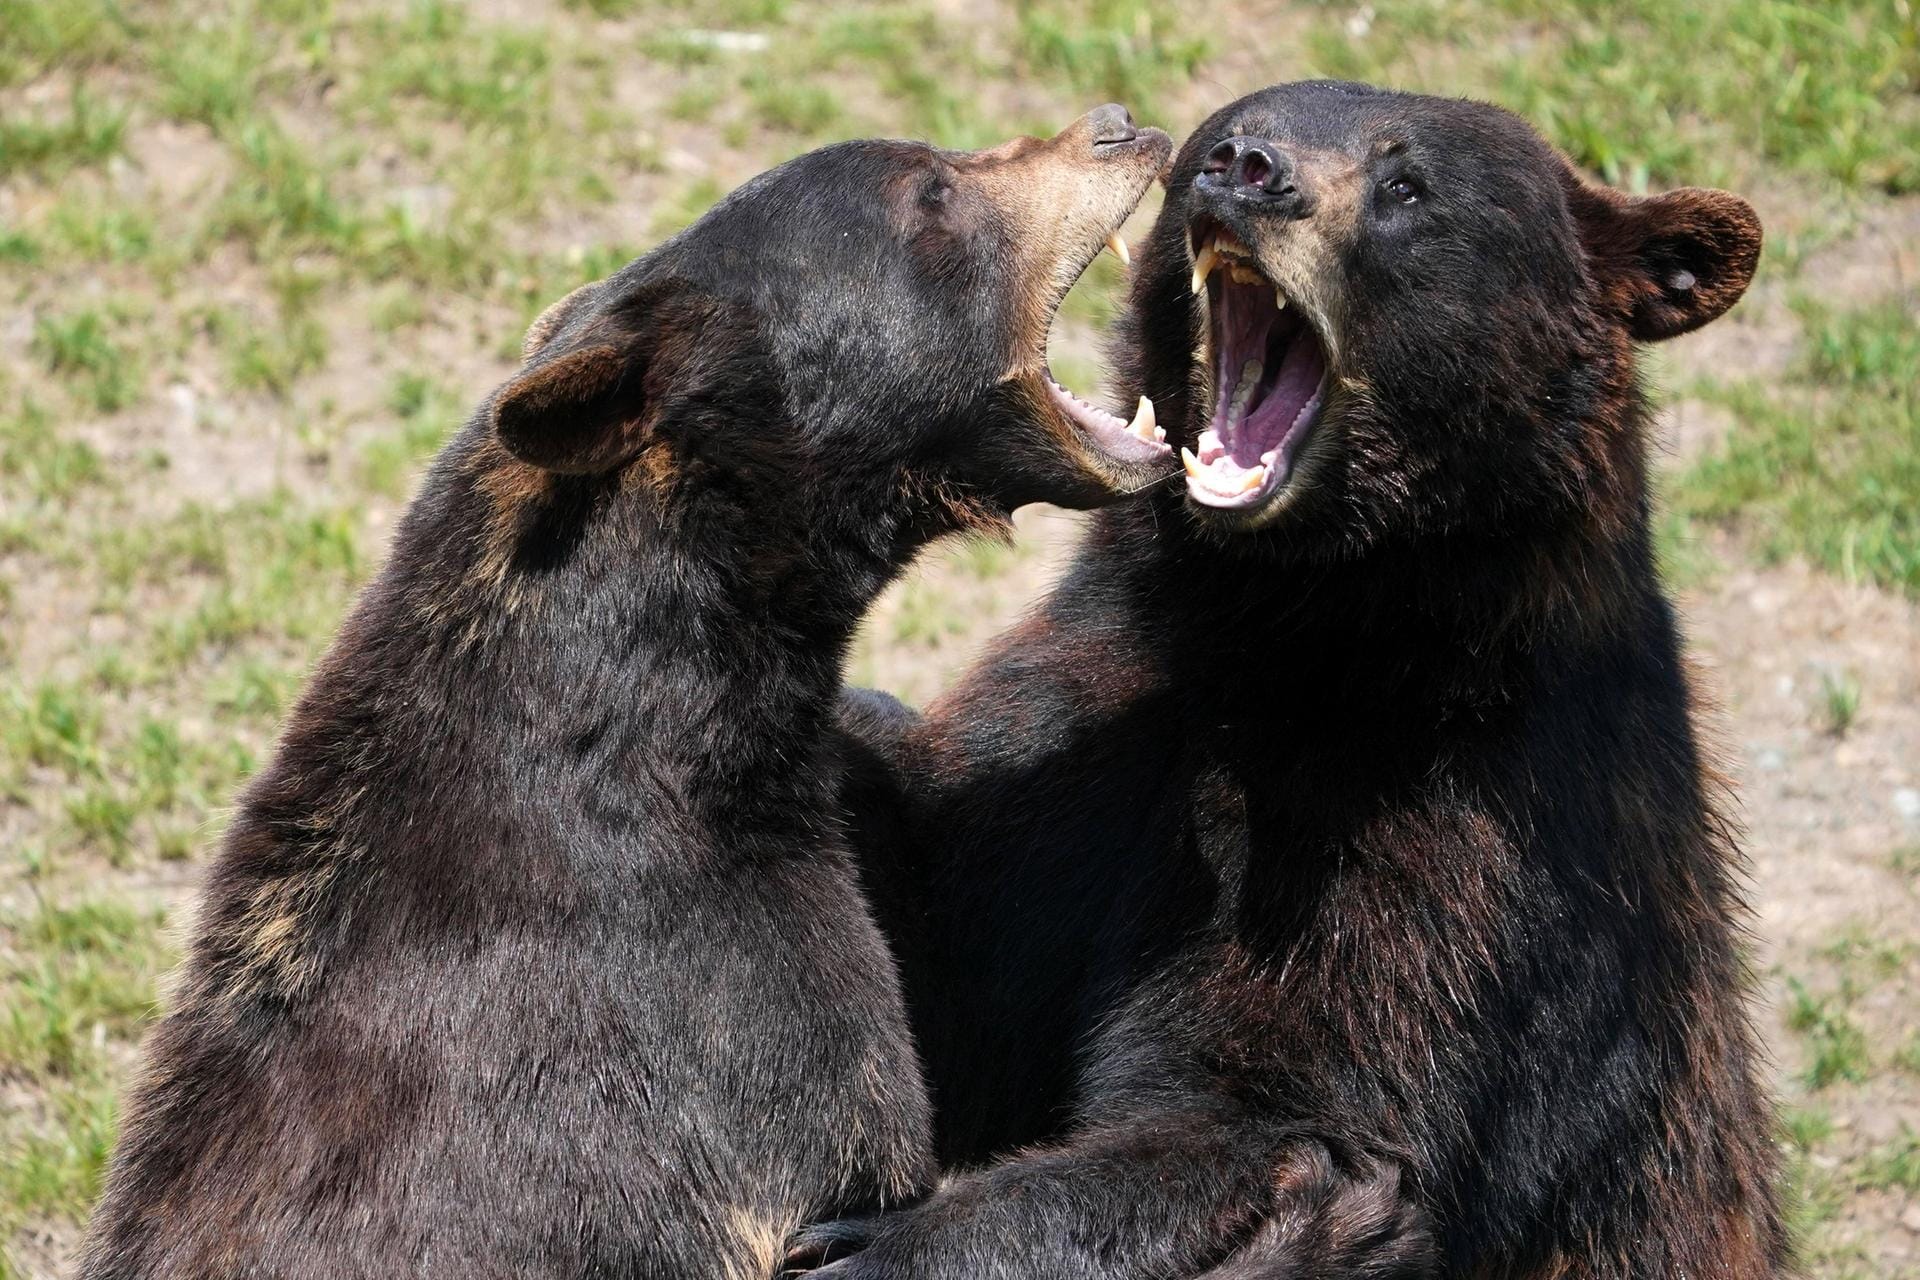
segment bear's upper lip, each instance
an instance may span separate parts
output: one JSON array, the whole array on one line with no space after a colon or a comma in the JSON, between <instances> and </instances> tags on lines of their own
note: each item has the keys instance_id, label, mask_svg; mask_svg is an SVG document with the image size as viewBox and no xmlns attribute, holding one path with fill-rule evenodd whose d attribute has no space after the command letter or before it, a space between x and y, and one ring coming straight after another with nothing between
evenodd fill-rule
<instances>
[{"instance_id":1,"label":"bear's upper lip","mask_svg":"<svg viewBox=\"0 0 1920 1280\"><path fill-rule=\"evenodd\" d=\"M1192 291L1204 298L1215 396L1210 426L1200 432L1193 449L1181 449L1190 498L1205 507L1244 512L1265 506L1279 494L1293 475L1304 444L1322 413L1330 383L1328 350L1316 328L1260 268L1252 251L1229 227L1204 215L1191 225Z\"/></svg>"}]
</instances>

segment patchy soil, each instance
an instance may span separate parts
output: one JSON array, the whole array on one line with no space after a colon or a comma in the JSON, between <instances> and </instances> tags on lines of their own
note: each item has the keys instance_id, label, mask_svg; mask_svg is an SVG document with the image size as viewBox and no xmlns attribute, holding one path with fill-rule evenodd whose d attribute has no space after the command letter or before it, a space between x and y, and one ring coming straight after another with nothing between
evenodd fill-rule
<instances>
[{"instance_id":1,"label":"patchy soil","mask_svg":"<svg viewBox=\"0 0 1920 1280\"><path fill-rule=\"evenodd\" d=\"M1718 730L1751 865L1754 957L1763 979L1757 1019L1784 1106L1826 1114L1833 1132L1808 1154L1815 1175L1836 1181L1839 1199L1826 1240L1838 1275L1864 1263L1863 1275L1920 1277L1920 1211L1911 1193L1855 1186L1854 1169L1920 1131L1920 1079L1893 1059L1920 1036L1920 717L1920 605L1876 590L1849 586L1796 565L1761 568L1744 564L1730 539L1714 546L1730 566L1714 583L1684 594L1682 605L1704 688L1722 704ZM1812 1046L1789 1024L1795 983L1842 1008L1866 1036L1865 1080L1809 1087ZM1843 734L1828 727L1823 680L1858 681L1858 716Z\"/></svg>"}]
</instances>

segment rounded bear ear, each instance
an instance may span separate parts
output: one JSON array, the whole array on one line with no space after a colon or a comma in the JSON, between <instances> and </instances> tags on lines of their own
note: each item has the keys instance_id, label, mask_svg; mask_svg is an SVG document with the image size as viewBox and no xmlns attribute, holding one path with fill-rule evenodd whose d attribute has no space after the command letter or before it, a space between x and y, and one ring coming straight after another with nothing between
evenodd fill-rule
<instances>
[{"instance_id":1,"label":"rounded bear ear","mask_svg":"<svg viewBox=\"0 0 1920 1280\"><path fill-rule=\"evenodd\" d=\"M619 345L600 343L562 353L513 378L498 392L493 405L493 424L500 439L514 456L543 469L570 474L598 473L618 466L637 452L645 436L646 408L643 395L635 394L644 381L644 365L639 353Z\"/></svg>"},{"instance_id":2,"label":"rounded bear ear","mask_svg":"<svg viewBox=\"0 0 1920 1280\"><path fill-rule=\"evenodd\" d=\"M673 334L668 315L685 309L674 305L680 293L670 285L654 285L622 293L609 283L584 299L578 290L536 321L537 342L529 342L533 363L507 382L492 399L491 416L495 432L514 457L547 470L570 474L593 474L615 469L638 454L657 419L666 379L657 375L677 362L676 351L685 346L686 330Z\"/></svg>"},{"instance_id":3,"label":"rounded bear ear","mask_svg":"<svg viewBox=\"0 0 1920 1280\"><path fill-rule=\"evenodd\" d=\"M1744 294L1756 267L1763 242L1758 216L1744 199L1723 191L1688 187L1649 197L1635 198L1570 177L1569 203L1597 282L1636 340L1650 342L1670 338L1702 326L1725 312Z\"/></svg>"}]
</instances>

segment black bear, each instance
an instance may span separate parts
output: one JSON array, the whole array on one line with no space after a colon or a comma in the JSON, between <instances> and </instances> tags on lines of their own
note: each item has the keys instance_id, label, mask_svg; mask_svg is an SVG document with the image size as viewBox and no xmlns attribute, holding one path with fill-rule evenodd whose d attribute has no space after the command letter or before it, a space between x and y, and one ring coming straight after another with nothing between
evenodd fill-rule
<instances>
[{"instance_id":1,"label":"black bear","mask_svg":"<svg viewBox=\"0 0 1920 1280\"><path fill-rule=\"evenodd\" d=\"M151 1035L80 1273L92 1280L557 1277L746 1279L771 1274L788 1231L805 1219L891 1205L922 1190L933 1173L928 1107L892 960L865 903L841 832L833 710L848 642L866 605L921 544L944 531L1002 524L1012 506L1039 498L1090 504L1174 470L1145 405L1133 424L1080 403L1047 375L1044 344L1053 309L1166 163L1168 139L1107 106L1056 136L965 155L895 141L838 144L751 180L678 238L563 302L534 325L524 368L486 401L434 465L391 550L289 720L273 763L250 785L215 864L171 1009Z\"/></svg>"},{"instance_id":2,"label":"black bear","mask_svg":"<svg viewBox=\"0 0 1920 1280\"><path fill-rule=\"evenodd\" d=\"M1710 322L1739 299L1757 262L1761 228L1741 199L1694 188L1636 199L1589 183L1520 119L1488 105L1316 81L1266 89L1216 112L1182 148L1130 294L1123 357L1186 455L1186 486L1103 512L1059 588L919 722L868 696L848 708L867 755L851 780L864 858L891 869L883 926L898 943L945 1163L974 1164L914 1209L802 1232L790 1260L840 1277L1376 1276L1762 1278L1786 1266L1770 1113L1745 1006L1738 868L1649 531L1647 424L1635 348Z\"/></svg>"}]
</instances>

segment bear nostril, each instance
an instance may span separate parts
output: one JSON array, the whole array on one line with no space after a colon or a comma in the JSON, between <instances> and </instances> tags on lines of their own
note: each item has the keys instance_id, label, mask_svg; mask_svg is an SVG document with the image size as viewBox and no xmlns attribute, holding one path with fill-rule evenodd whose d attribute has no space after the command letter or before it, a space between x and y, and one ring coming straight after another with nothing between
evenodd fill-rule
<instances>
[{"instance_id":1,"label":"bear nostril","mask_svg":"<svg viewBox=\"0 0 1920 1280\"><path fill-rule=\"evenodd\" d=\"M1265 187L1273 173L1273 167L1265 155L1257 150L1250 150L1245 157L1241 176L1244 184L1257 187Z\"/></svg>"},{"instance_id":2,"label":"bear nostril","mask_svg":"<svg viewBox=\"0 0 1920 1280\"><path fill-rule=\"evenodd\" d=\"M1211 174L1219 174L1227 172L1239 156L1239 143L1237 139L1228 139L1216 145L1208 154L1203 165L1203 172Z\"/></svg>"},{"instance_id":3,"label":"bear nostril","mask_svg":"<svg viewBox=\"0 0 1920 1280\"><path fill-rule=\"evenodd\" d=\"M1139 136L1130 114L1124 106L1112 102L1090 112L1092 128L1093 143L1096 147L1134 141Z\"/></svg>"}]
</instances>

